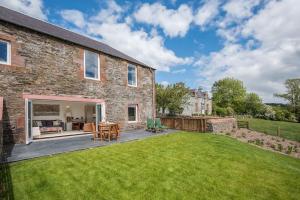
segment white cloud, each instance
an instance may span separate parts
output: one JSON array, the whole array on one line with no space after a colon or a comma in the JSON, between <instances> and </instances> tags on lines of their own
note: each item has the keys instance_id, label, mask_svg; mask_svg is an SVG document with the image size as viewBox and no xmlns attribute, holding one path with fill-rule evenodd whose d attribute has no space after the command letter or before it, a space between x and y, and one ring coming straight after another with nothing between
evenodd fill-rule
<instances>
[{"instance_id":1,"label":"white cloud","mask_svg":"<svg viewBox=\"0 0 300 200\"><path fill-rule=\"evenodd\" d=\"M273 1L266 5L265 9L255 16L248 21L241 32L245 36L253 36L260 41L262 41L264 45L268 45L272 46L279 43L283 43L285 39L292 40L300 40L300 28L299 24L300 14L300 9L299 0L287 0L283 1Z\"/></svg>"},{"instance_id":2,"label":"white cloud","mask_svg":"<svg viewBox=\"0 0 300 200\"><path fill-rule=\"evenodd\" d=\"M169 71L170 67L177 65L182 64L190 63L192 61L188 58L181 58L176 56L174 52L168 49L164 46L163 39L160 35L152 36L142 30L133 31L128 24L124 23L90 23L88 27L88 33L93 34L99 35L102 37L102 41L135 58L143 62L160 70L165 71Z\"/></svg>"},{"instance_id":3,"label":"white cloud","mask_svg":"<svg viewBox=\"0 0 300 200\"><path fill-rule=\"evenodd\" d=\"M180 5L177 10L167 8L161 4L157 3L152 4L144 3L134 14L134 16L137 21L161 27L166 35L171 37L175 37L179 36L181 37L185 36L193 20L193 16L192 9L185 4Z\"/></svg>"},{"instance_id":4,"label":"white cloud","mask_svg":"<svg viewBox=\"0 0 300 200\"><path fill-rule=\"evenodd\" d=\"M168 86L170 83L167 81L163 81L159 84L162 84L164 86Z\"/></svg>"},{"instance_id":5,"label":"white cloud","mask_svg":"<svg viewBox=\"0 0 300 200\"><path fill-rule=\"evenodd\" d=\"M99 22L117 22L121 17L121 13L122 15L123 10L115 1L111 0L110 0L106 2L107 4L107 8L103 9L95 16L91 17L91 21L92 20Z\"/></svg>"},{"instance_id":6,"label":"white cloud","mask_svg":"<svg viewBox=\"0 0 300 200\"><path fill-rule=\"evenodd\" d=\"M260 0L230 0L230 1L226 3L223 7L223 10L226 11L226 14L228 18L231 18L231 20L236 20L243 19L247 17L249 17L253 15L253 8L259 4L260 2Z\"/></svg>"},{"instance_id":7,"label":"white cloud","mask_svg":"<svg viewBox=\"0 0 300 200\"><path fill-rule=\"evenodd\" d=\"M47 20L47 16L46 15L43 11L43 1L41 0L0 0L0 5L23 13L43 20Z\"/></svg>"},{"instance_id":8,"label":"white cloud","mask_svg":"<svg viewBox=\"0 0 300 200\"><path fill-rule=\"evenodd\" d=\"M73 10L74 9L70 10L62 10L60 13L62 17L64 20L73 22L77 27L82 28L85 26L85 22L84 18L83 13L77 10Z\"/></svg>"},{"instance_id":9,"label":"white cloud","mask_svg":"<svg viewBox=\"0 0 300 200\"><path fill-rule=\"evenodd\" d=\"M203 28L208 24L217 16L219 12L218 8L220 4L219 0L207 0L204 5L200 8L198 10L195 15L194 20L195 24L199 25Z\"/></svg>"},{"instance_id":10,"label":"white cloud","mask_svg":"<svg viewBox=\"0 0 300 200\"><path fill-rule=\"evenodd\" d=\"M250 18L254 15L253 11L255 7L259 5L264 0L230 0L223 5L222 8L225 13L225 17L219 19L217 22L218 29L217 30L217 35L225 39L225 42L236 42L236 40L240 38L239 37L241 33L241 24L243 24L246 20Z\"/></svg>"},{"instance_id":11,"label":"white cloud","mask_svg":"<svg viewBox=\"0 0 300 200\"><path fill-rule=\"evenodd\" d=\"M176 56L173 51L165 47L164 43L164 39L153 29L150 34L141 29L139 30L133 30L130 25L126 19L122 14L122 9L115 3L109 3L114 6L108 5L107 9L100 10L98 14L94 16L90 16L86 21L86 25L84 28L87 34L98 37L101 36L101 41L125 53L130 56L135 58L159 70L164 71L169 71L172 66L187 64L192 62L191 58L184 58ZM74 23L74 21L65 19L71 23ZM120 21L125 18L125 21Z\"/></svg>"},{"instance_id":12,"label":"white cloud","mask_svg":"<svg viewBox=\"0 0 300 200\"><path fill-rule=\"evenodd\" d=\"M174 70L171 72L174 74L179 74L187 72L186 71L186 69L182 68L184 69L180 69Z\"/></svg>"},{"instance_id":13,"label":"white cloud","mask_svg":"<svg viewBox=\"0 0 300 200\"><path fill-rule=\"evenodd\" d=\"M227 43L221 51L212 53L209 56L200 58L195 65L201 66L200 76L204 78L203 84L207 84L211 85L214 81L227 76L235 77L243 81L249 90L257 93L262 96L265 102L282 101L273 97L273 93L280 93L285 91L283 83L286 79L291 78L300 77L300 28L298 24L298 19L300 19L300 8L297 4L297 0L287 0L283 1L273 1L268 3L257 15L253 16L243 24L238 25L240 30L245 37L252 37L261 45L254 49L248 46L253 44L253 40L249 40L249 44L245 47L240 44L231 43Z\"/></svg>"}]
</instances>

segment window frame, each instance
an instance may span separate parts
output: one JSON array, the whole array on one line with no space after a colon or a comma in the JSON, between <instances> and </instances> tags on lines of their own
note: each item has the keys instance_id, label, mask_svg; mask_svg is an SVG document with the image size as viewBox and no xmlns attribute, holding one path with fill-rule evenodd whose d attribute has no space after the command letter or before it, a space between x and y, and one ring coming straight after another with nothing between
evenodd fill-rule
<instances>
[{"instance_id":1,"label":"window frame","mask_svg":"<svg viewBox=\"0 0 300 200\"><path fill-rule=\"evenodd\" d=\"M0 39L0 41L7 44L7 61L6 62L0 61L0 64L9 65L11 64L11 43L8 41Z\"/></svg>"},{"instance_id":2,"label":"window frame","mask_svg":"<svg viewBox=\"0 0 300 200\"><path fill-rule=\"evenodd\" d=\"M137 75L137 66L132 64L128 64L127 67L127 85L131 87L137 87L138 82ZM128 77L129 71L129 67L134 67L135 69L135 84L131 85L129 82L129 75Z\"/></svg>"},{"instance_id":3,"label":"window frame","mask_svg":"<svg viewBox=\"0 0 300 200\"><path fill-rule=\"evenodd\" d=\"M99 53L92 51L88 50L84 50L84 57L83 61L84 67L84 78L87 79L100 81L100 58ZM85 63L86 59L85 61L86 57L86 52L91 52L97 54L98 70L98 78L94 78L88 77L86 75L86 61Z\"/></svg>"},{"instance_id":4,"label":"window frame","mask_svg":"<svg viewBox=\"0 0 300 200\"><path fill-rule=\"evenodd\" d=\"M127 110L128 114L127 112L127 119L128 123L134 123L138 122L138 105L136 104L130 104L129 106L128 104ZM128 109L130 108L135 108L135 120L134 121L130 121L129 118L129 113Z\"/></svg>"}]
</instances>

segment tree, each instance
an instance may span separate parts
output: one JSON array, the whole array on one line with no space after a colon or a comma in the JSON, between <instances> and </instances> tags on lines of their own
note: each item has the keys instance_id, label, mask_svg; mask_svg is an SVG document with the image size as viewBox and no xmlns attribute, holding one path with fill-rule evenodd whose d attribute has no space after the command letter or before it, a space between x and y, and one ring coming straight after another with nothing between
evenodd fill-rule
<instances>
[{"instance_id":1,"label":"tree","mask_svg":"<svg viewBox=\"0 0 300 200\"><path fill-rule=\"evenodd\" d=\"M173 84L166 86L164 86L160 84L156 84L156 104L158 113L161 109L163 114L165 114L166 109L168 109L170 115L172 115L181 114L183 110L183 106L188 103L189 95L189 88L186 87L184 83L175 83L177 84Z\"/></svg>"},{"instance_id":2,"label":"tree","mask_svg":"<svg viewBox=\"0 0 300 200\"><path fill-rule=\"evenodd\" d=\"M275 94L275 96L283 98L289 102L289 107L290 105L291 110L295 115L299 123L300 121L300 79L289 79L285 81L285 86L287 90L288 91L284 94Z\"/></svg>"},{"instance_id":3,"label":"tree","mask_svg":"<svg viewBox=\"0 0 300 200\"><path fill-rule=\"evenodd\" d=\"M217 81L213 84L212 91L212 99L215 105L219 107L224 108L231 107L235 112L236 113L242 113L244 109L244 102L246 94L246 90L244 86L243 85L242 81L236 79L230 78L224 78L224 79Z\"/></svg>"},{"instance_id":4,"label":"tree","mask_svg":"<svg viewBox=\"0 0 300 200\"><path fill-rule=\"evenodd\" d=\"M183 106L188 103L189 97L190 97L190 93L189 88L186 87L184 83L177 83L172 85L170 91L171 91L169 95L170 95L170 102L168 105L169 114L172 115L181 114L183 111Z\"/></svg>"},{"instance_id":5,"label":"tree","mask_svg":"<svg viewBox=\"0 0 300 200\"><path fill-rule=\"evenodd\" d=\"M263 104L261 98L255 93L249 93L246 95L245 102L245 113L254 116L261 113L263 108Z\"/></svg>"},{"instance_id":6,"label":"tree","mask_svg":"<svg viewBox=\"0 0 300 200\"><path fill-rule=\"evenodd\" d=\"M170 92L169 86L165 86L161 84L156 84L156 105L157 113L159 113L161 109L162 111L162 113L165 114L165 110L167 109L168 105L170 102L169 94Z\"/></svg>"}]
</instances>

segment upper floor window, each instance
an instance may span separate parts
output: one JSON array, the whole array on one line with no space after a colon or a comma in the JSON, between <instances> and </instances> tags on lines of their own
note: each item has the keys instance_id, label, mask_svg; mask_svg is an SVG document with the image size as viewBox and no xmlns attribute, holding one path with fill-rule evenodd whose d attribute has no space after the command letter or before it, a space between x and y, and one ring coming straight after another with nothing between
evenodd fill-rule
<instances>
[{"instance_id":1,"label":"upper floor window","mask_svg":"<svg viewBox=\"0 0 300 200\"><path fill-rule=\"evenodd\" d=\"M128 67L128 85L131 86L135 86L136 88L137 84L137 69L135 65L133 65L129 64Z\"/></svg>"},{"instance_id":2,"label":"upper floor window","mask_svg":"<svg viewBox=\"0 0 300 200\"><path fill-rule=\"evenodd\" d=\"M100 69L99 54L86 50L84 52L84 77L88 79L91 79L100 80Z\"/></svg>"},{"instance_id":3,"label":"upper floor window","mask_svg":"<svg viewBox=\"0 0 300 200\"><path fill-rule=\"evenodd\" d=\"M0 64L10 64L10 43L6 41L0 40Z\"/></svg>"}]
</instances>

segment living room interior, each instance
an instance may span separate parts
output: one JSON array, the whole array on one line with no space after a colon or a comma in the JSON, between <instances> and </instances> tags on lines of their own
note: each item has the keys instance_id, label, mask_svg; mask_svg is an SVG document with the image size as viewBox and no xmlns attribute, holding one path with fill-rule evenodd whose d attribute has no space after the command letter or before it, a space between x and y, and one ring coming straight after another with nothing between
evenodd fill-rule
<instances>
[{"instance_id":1,"label":"living room interior","mask_svg":"<svg viewBox=\"0 0 300 200\"><path fill-rule=\"evenodd\" d=\"M55 137L88 134L92 133L92 127L91 123L96 123L96 107L95 103L76 102L64 101L38 100L32 100L32 133L33 139L42 139Z\"/></svg>"}]
</instances>

